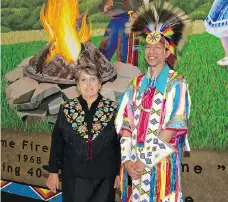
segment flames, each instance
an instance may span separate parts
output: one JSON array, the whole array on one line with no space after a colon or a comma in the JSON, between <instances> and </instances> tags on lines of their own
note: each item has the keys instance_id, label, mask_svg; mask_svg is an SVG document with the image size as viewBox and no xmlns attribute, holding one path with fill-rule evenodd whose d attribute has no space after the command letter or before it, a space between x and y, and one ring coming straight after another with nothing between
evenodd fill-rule
<instances>
[{"instance_id":1,"label":"flames","mask_svg":"<svg viewBox=\"0 0 228 202\"><path fill-rule=\"evenodd\" d=\"M51 45L49 49L49 53L46 59L46 63L50 62L54 56L58 55L63 57L67 63L78 61L77 60L81 50L81 43L84 43L90 40L92 30L91 26L91 22L89 26L88 26L86 21L87 13L83 16L81 28L79 32L76 29L76 21L80 15L79 11L78 0L47 0L46 8L43 4L43 6L40 13L40 17L42 24L44 28L47 32L49 41Z\"/></svg>"}]
</instances>

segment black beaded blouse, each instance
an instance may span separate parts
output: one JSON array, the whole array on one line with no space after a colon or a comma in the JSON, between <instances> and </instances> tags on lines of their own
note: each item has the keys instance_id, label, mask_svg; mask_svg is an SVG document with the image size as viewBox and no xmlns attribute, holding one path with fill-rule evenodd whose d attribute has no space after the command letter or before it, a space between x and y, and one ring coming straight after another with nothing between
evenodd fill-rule
<instances>
[{"instance_id":1,"label":"black beaded blouse","mask_svg":"<svg viewBox=\"0 0 228 202\"><path fill-rule=\"evenodd\" d=\"M57 173L61 169L64 175L71 176L76 176L86 178L100 179L118 174L120 167L120 141L114 126L114 122L117 111L117 105L115 102L103 97L99 94L97 99L92 104L89 110L86 100L84 100L82 96L67 101L61 105L55 125L52 134L51 149L49 161L49 166L45 168L47 170L52 173Z\"/></svg>"}]
</instances>

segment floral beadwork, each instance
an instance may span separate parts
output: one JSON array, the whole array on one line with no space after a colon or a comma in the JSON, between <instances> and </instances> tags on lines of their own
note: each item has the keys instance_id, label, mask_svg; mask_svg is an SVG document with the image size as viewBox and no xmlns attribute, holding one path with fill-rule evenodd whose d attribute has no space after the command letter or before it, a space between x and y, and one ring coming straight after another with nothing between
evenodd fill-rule
<instances>
[{"instance_id":1,"label":"floral beadwork","mask_svg":"<svg viewBox=\"0 0 228 202\"><path fill-rule=\"evenodd\" d=\"M99 103L98 105L98 109L95 114L93 118L93 120L91 132L93 135L93 139L95 139L99 134L107 125L112 118L114 114L117 110L118 105L115 102L103 97Z\"/></svg>"},{"instance_id":2,"label":"floral beadwork","mask_svg":"<svg viewBox=\"0 0 228 202\"><path fill-rule=\"evenodd\" d=\"M87 142L88 140L88 132L87 123L85 120L85 114L79 101L76 97L75 99L68 101L63 104L63 110L67 120L71 125L73 129L77 131L81 137L83 137ZM96 112L93 118L91 133L93 136L93 140L98 136L103 129L107 126L109 122L112 118L114 114L117 110L118 105L115 102L103 97L100 101Z\"/></svg>"},{"instance_id":3,"label":"floral beadwork","mask_svg":"<svg viewBox=\"0 0 228 202\"><path fill-rule=\"evenodd\" d=\"M87 124L85 121L85 113L82 109L82 107L77 98L73 99L64 103L63 102L64 113L68 122L71 123L72 128L78 132L83 138L88 139L88 133Z\"/></svg>"}]
</instances>

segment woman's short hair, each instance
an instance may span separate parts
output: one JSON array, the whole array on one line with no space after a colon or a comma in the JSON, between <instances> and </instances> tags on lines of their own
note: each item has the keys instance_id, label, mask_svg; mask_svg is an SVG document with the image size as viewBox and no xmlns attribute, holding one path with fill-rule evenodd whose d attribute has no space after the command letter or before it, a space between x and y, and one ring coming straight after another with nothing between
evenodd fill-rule
<instances>
[{"instance_id":1,"label":"woman's short hair","mask_svg":"<svg viewBox=\"0 0 228 202\"><path fill-rule=\"evenodd\" d=\"M96 66L92 64L84 64L86 65L81 65L74 69L74 73L76 85L79 81L79 78L82 71L86 72L89 75L96 76L100 83L102 83L102 78L100 73L98 69L97 67L96 69Z\"/></svg>"}]
</instances>

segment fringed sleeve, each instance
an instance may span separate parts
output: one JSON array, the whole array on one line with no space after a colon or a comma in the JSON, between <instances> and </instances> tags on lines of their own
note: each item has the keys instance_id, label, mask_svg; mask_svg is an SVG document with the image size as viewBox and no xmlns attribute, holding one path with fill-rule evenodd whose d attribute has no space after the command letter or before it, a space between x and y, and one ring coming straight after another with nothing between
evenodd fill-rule
<instances>
[{"instance_id":1,"label":"fringed sleeve","mask_svg":"<svg viewBox=\"0 0 228 202\"><path fill-rule=\"evenodd\" d=\"M190 108L191 102L187 82L183 78L181 79L175 79L175 81L171 81L168 85L167 91L167 95L165 111L165 115L164 122L162 128L168 130L173 130L177 131L176 136L181 135L186 135L188 131Z\"/></svg>"},{"instance_id":2,"label":"fringed sleeve","mask_svg":"<svg viewBox=\"0 0 228 202\"><path fill-rule=\"evenodd\" d=\"M170 142L175 144L175 139L176 141L178 136L184 136L184 151L190 152L190 148L188 139L189 123L190 112L191 102L189 91L189 87L187 82L182 76L178 76L178 77L170 81L167 86L166 98L165 103L166 101L164 112L164 116L163 120L162 129L171 130L177 131Z\"/></svg>"}]
</instances>

